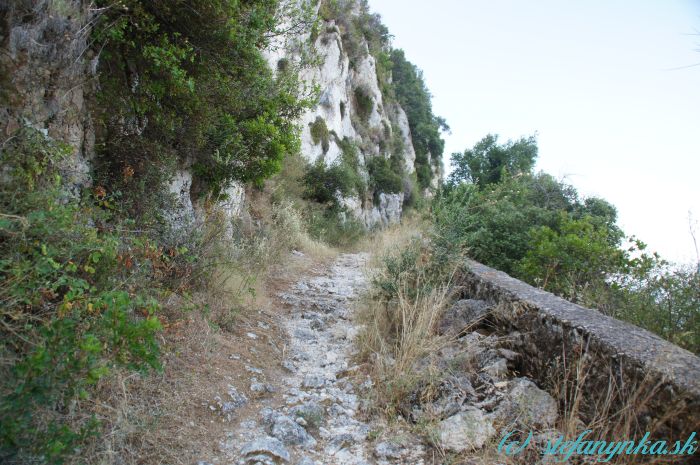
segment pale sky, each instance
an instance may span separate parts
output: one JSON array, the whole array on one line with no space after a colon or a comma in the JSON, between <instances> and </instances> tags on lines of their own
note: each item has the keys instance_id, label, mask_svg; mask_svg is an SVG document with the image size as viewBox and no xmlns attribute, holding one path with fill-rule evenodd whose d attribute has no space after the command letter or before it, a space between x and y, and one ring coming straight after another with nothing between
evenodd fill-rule
<instances>
[{"instance_id":1,"label":"pale sky","mask_svg":"<svg viewBox=\"0 0 700 465\"><path fill-rule=\"evenodd\" d=\"M688 226L688 210L700 219L700 66L689 66L700 63L700 0L369 0L372 10L381 14L394 37L393 46L404 49L408 58L422 69L432 94L435 114L445 117L453 132L446 136L445 164L452 152L465 150L489 132L500 134L503 141L537 132L540 151L537 168L569 181L583 194L604 197L618 207L619 222L627 234L634 234L667 259L684 262L695 261L695 252Z\"/></svg>"}]
</instances>

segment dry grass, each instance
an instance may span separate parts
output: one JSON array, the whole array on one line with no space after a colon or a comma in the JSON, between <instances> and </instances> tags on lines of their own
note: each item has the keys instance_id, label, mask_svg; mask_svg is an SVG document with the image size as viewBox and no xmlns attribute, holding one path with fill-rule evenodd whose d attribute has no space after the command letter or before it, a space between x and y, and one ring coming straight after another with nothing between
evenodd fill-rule
<instances>
[{"instance_id":1,"label":"dry grass","mask_svg":"<svg viewBox=\"0 0 700 465\"><path fill-rule=\"evenodd\" d=\"M563 357L552 365L551 394L558 400L561 407L558 429L566 438L575 438L587 429L592 432L584 439L594 441L613 441L638 440L648 431L652 438L660 439L666 438L668 434L667 425L670 420L681 415L686 407L682 401L672 401L660 411L652 406L655 397L659 396L665 384L663 380L654 380L648 375L636 382L622 382L610 363L607 367L600 367L602 358L586 352L581 348L572 361ZM630 463L630 459L644 464L668 463L670 457L660 456L630 456L622 454L611 459L607 463L624 465ZM602 389L593 390L591 386L600 384L588 382L597 373L599 377L601 369L607 371L607 385ZM682 438L671 438L675 441Z\"/></svg>"},{"instance_id":2,"label":"dry grass","mask_svg":"<svg viewBox=\"0 0 700 465\"><path fill-rule=\"evenodd\" d=\"M377 407L390 417L402 411L407 404L407 400L420 385L423 395L430 396L431 388L441 377L437 367L430 362L431 356L435 354L449 342L448 338L436 334L436 327L446 306L451 300L450 284L435 287L415 288L416 283L409 280L399 283L398 292L394 299L387 301L368 295L363 301L357 315L357 321L362 329L357 339L360 360L369 364L369 371L375 383L375 388L372 393Z\"/></svg>"},{"instance_id":3,"label":"dry grass","mask_svg":"<svg viewBox=\"0 0 700 465\"><path fill-rule=\"evenodd\" d=\"M391 225L384 229L374 234L369 234L357 245L357 249L370 253L370 259L368 266L371 270L375 270L381 266L384 258L387 254L395 253L404 248L412 241L423 236L426 226L426 222L419 213L410 210L402 219L400 223Z\"/></svg>"}]
</instances>

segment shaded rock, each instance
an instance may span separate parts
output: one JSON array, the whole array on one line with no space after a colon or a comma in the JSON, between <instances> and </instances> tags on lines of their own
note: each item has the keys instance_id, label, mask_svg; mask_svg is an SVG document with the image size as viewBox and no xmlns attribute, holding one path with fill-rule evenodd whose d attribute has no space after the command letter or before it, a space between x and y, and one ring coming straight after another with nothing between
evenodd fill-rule
<instances>
[{"instance_id":1,"label":"shaded rock","mask_svg":"<svg viewBox=\"0 0 700 465\"><path fill-rule=\"evenodd\" d=\"M462 333L465 329L475 325L478 321L488 314L492 307L488 302L482 300L468 299L456 301L444 314L438 326L438 332L441 334L449 334L454 335Z\"/></svg>"},{"instance_id":2,"label":"shaded rock","mask_svg":"<svg viewBox=\"0 0 700 465\"><path fill-rule=\"evenodd\" d=\"M315 465L315 461L311 458L307 456L303 456L297 463L297 465Z\"/></svg>"},{"instance_id":3,"label":"shaded rock","mask_svg":"<svg viewBox=\"0 0 700 465\"><path fill-rule=\"evenodd\" d=\"M496 433L491 418L483 414L481 410L471 408L439 422L439 441L441 446L446 449L457 452L477 450L483 447L485 443L491 439Z\"/></svg>"},{"instance_id":4,"label":"shaded rock","mask_svg":"<svg viewBox=\"0 0 700 465\"><path fill-rule=\"evenodd\" d=\"M375 457L382 459L397 459L401 457L402 447L396 444L389 442L380 442L375 446L374 453Z\"/></svg>"},{"instance_id":5,"label":"shaded rock","mask_svg":"<svg viewBox=\"0 0 700 465\"><path fill-rule=\"evenodd\" d=\"M290 455L288 451L278 439L270 437L265 437L267 438L257 439L242 446L241 453L242 457L247 457L263 455L267 455L279 460L286 462L290 461Z\"/></svg>"},{"instance_id":6,"label":"shaded rock","mask_svg":"<svg viewBox=\"0 0 700 465\"><path fill-rule=\"evenodd\" d=\"M506 359L501 358L494 361L485 366L482 370L484 372L496 379L501 379L505 377L508 372L508 368Z\"/></svg>"},{"instance_id":7,"label":"shaded rock","mask_svg":"<svg viewBox=\"0 0 700 465\"><path fill-rule=\"evenodd\" d=\"M285 415L278 415L273 421L271 432L272 436L280 440L284 445L299 445L305 447L313 447L316 445L316 441L304 428L291 418Z\"/></svg>"},{"instance_id":8,"label":"shaded rock","mask_svg":"<svg viewBox=\"0 0 700 465\"><path fill-rule=\"evenodd\" d=\"M313 332L309 329L303 328L299 328L294 331L294 337L307 341L311 341L316 339L316 337Z\"/></svg>"},{"instance_id":9,"label":"shaded rock","mask_svg":"<svg viewBox=\"0 0 700 465\"><path fill-rule=\"evenodd\" d=\"M323 376L314 374L304 376L303 387L308 388L320 388L325 384L325 380Z\"/></svg>"},{"instance_id":10,"label":"shaded rock","mask_svg":"<svg viewBox=\"0 0 700 465\"><path fill-rule=\"evenodd\" d=\"M309 325L312 330L316 330L318 331L323 330L325 326L322 320L318 318L316 318L311 320Z\"/></svg>"},{"instance_id":11,"label":"shaded rock","mask_svg":"<svg viewBox=\"0 0 700 465\"><path fill-rule=\"evenodd\" d=\"M293 362L289 360L284 360L281 364L281 366L289 372L294 374L297 370L297 369Z\"/></svg>"},{"instance_id":12,"label":"shaded rock","mask_svg":"<svg viewBox=\"0 0 700 465\"><path fill-rule=\"evenodd\" d=\"M556 421L558 414L557 403L553 397L541 389L533 382L526 378L518 378L509 382L508 392L494 413L497 420L508 423L516 422L526 428L534 428L541 429L551 427Z\"/></svg>"}]
</instances>

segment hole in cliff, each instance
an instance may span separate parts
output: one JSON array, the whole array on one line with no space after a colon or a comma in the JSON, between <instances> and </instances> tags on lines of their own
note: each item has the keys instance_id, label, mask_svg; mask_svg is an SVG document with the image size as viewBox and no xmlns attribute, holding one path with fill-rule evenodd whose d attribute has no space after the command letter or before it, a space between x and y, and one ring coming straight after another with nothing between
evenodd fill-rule
<instances>
[{"instance_id":1,"label":"hole in cliff","mask_svg":"<svg viewBox=\"0 0 700 465\"><path fill-rule=\"evenodd\" d=\"M345 117L345 111L346 107L345 106L345 102L340 101L340 110L341 118L344 119Z\"/></svg>"},{"instance_id":2,"label":"hole in cliff","mask_svg":"<svg viewBox=\"0 0 700 465\"><path fill-rule=\"evenodd\" d=\"M288 71L289 67L289 60L286 58L281 58L277 63L277 70L280 72L284 72Z\"/></svg>"}]
</instances>

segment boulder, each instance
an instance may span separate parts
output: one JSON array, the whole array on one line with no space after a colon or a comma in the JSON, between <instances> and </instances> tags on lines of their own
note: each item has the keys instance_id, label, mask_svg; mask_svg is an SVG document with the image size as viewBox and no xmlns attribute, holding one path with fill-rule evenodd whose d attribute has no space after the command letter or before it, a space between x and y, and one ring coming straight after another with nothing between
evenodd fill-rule
<instances>
[{"instance_id":1,"label":"boulder","mask_svg":"<svg viewBox=\"0 0 700 465\"><path fill-rule=\"evenodd\" d=\"M494 417L504 424L517 424L526 429L544 429L552 427L557 420L558 412L556 400L530 380L526 378L517 378L509 382L508 391L503 400L499 405L494 413Z\"/></svg>"},{"instance_id":2,"label":"boulder","mask_svg":"<svg viewBox=\"0 0 700 465\"><path fill-rule=\"evenodd\" d=\"M485 415L480 409L470 408L440 422L438 427L439 429L439 443L444 449L456 452L471 451L481 449L496 433L491 418Z\"/></svg>"}]
</instances>

